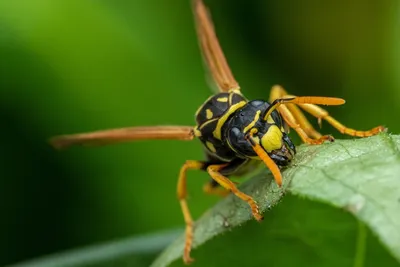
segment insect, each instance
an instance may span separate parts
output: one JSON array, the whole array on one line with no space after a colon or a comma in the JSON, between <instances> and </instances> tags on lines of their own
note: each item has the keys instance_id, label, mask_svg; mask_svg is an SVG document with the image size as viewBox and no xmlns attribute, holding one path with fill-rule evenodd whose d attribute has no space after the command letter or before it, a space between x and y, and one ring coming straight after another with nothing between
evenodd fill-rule
<instances>
[{"instance_id":1,"label":"insect","mask_svg":"<svg viewBox=\"0 0 400 267\"><path fill-rule=\"evenodd\" d=\"M262 218L258 206L252 197L240 191L234 183L228 177L240 173L250 164L256 162L263 162L271 171L277 184L281 187L282 179L280 168L287 165L295 155L296 149L288 134L289 127L293 129L301 138L304 143L316 145L335 140L329 135L322 135L316 131L306 118L301 109L317 118L319 123L325 120L343 134L360 137L372 136L384 130L384 126L379 126L367 131L359 131L346 127L332 117L318 105L341 105L345 103L344 99L327 97L299 97L290 95L280 86L274 86L271 90L269 101L259 100L249 101L242 95L239 84L235 79L229 67L219 43L210 17L207 9L201 0L193 0L193 9L198 37L203 57L213 78L220 91L206 100L196 113L196 126L156 126L134 127L106 130L88 133L57 136L49 140L55 148L64 148L73 145L100 145L127 141L148 139L191 140L198 138L204 146L206 159L202 161L194 160L187 160L180 169L177 187L177 196L179 200L186 225L185 234L186 238L183 255L184 262L189 263L193 260L190 256L193 239L194 223L187 204L186 173L191 169L206 171L213 179L203 187L206 193L223 195L230 192L249 204L253 217L260 222Z\"/></svg>"}]
</instances>

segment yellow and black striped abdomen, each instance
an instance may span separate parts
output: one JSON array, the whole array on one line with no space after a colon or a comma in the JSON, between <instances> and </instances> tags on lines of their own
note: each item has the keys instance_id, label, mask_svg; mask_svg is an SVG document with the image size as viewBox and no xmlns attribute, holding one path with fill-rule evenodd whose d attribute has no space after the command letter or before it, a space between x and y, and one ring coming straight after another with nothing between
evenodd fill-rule
<instances>
[{"instance_id":1,"label":"yellow and black striped abdomen","mask_svg":"<svg viewBox=\"0 0 400 267\"><path fill-rule=\"evenodd\" d=\"M247 101L239 92L232 91L227 93L220 93L212 96L200 107L196 113L196 123L195 134L203 143L211 155L216 157L220 160L229 161L236 157L235 153L229 147L225 145L221 131L224 125L227 121L237 110L246 105Z\"/></svg>"}]
</instances>

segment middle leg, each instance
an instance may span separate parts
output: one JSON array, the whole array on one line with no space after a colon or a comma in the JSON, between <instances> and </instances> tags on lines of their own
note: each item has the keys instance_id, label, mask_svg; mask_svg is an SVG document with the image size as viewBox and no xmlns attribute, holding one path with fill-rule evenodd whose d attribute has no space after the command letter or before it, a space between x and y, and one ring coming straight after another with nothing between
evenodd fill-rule
<instances>
[{"instance_id":1,"label":"middle leg","mask_svg":"<svg viewBox=\"0 0 400 267\"><path fill-rule=\"evenodd\" d=\"M302 127L302 126L298 124L295 118L286 105L282 105L278 107L278 109L283 118L288 125L295 130L300 137L304 143L316 145L321 144L326 141L334 141L333 137L329 135L319 135L320 137L316 139L310 138L306 132Z\"/></svg>"},{"instance_id":2,"label":"middle leg","mask_svg":"<svg viewBox=\"0 0 400 267\"><path fill-rule=\"evenodd\" d=\"M220 173L221 170L225 167L226 167L226 163L221 165L211 165L207 167L207 171L214 180L220 185L231 192L244 201L248 203L251 209L252 213L254 217L257 221L261 221L263 219L262 215L261 215L257 204L252 197L240 191L236 186L231 180Z\"/></svg>"},{"instance_id":3,"label":"middle leg","mask_svg":"<svg viewBox=\"0 0 400 267\"><path fill-rule=\"evenodd\" d=\"M203 190L206 194L219 196L223 197L227 196L230 192L230 191L226 189L221 187L214 179L211 179L210 181L206 183L203 187Z\"/></svg>"}]
</instances>

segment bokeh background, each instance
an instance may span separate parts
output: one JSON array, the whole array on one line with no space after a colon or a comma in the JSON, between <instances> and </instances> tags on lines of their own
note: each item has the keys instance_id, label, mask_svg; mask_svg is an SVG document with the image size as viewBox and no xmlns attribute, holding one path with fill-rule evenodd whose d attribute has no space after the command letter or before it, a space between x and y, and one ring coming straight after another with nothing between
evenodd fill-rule
<instances>
[{"instance_id":1,"label":"bokeh background","mask_svg":"<svg viewBox=\"0 0 400 267\"><path fill-rule=\"evenodd\" d=\"M1 136L0 169L0 266L75 247L183 226L183 219L175 194L178 170L186 159L203 159L200 142L150 141L95 148L79 148L58 152L48 146L45 140L54 135L128 126L166 124L194 125L194 111L210 94L196 38L189 0L92 1L88 0L0 0L0 110ZM248 99L268 98L269 88L278 82L293 94L343 97L347 100L346 105L328 109L339 121L358 129L368 129L383 123L394 133L399 133L400 69L399 2L395 0L373 1L312 1L204 1L210 7L220 41L233 71ZM198 217L219 198L202 195L201 186L209 179L205 173L191 172L189 177L190 205L194 217ZM324 123L323 132L333 134L338 138L346 138Z\"/></svg>"}]
</instances>

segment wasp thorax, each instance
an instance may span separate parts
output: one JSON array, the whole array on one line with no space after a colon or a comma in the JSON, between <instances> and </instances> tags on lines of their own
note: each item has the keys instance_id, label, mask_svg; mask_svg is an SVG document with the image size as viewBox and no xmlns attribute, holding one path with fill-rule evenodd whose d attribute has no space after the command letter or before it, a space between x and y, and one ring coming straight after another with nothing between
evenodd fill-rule
<instances>
[{"instance_id":1,"label":"wasp thorax","mask_svg":"<svg viewBox=\"0 0 400 267\"><path fill-rule=\"evenodd\" d=\"M287 165L294 155L296 149L285 131L282 118L277 111L273 111L268 118L264 118L267 111L270 106L268 102L260 100L255 100L249 102L234 114L225 128L226 143L237 153L239 157L257 157L251 142L259 144L278 165Z\"/></svg>"}]
</instances>

